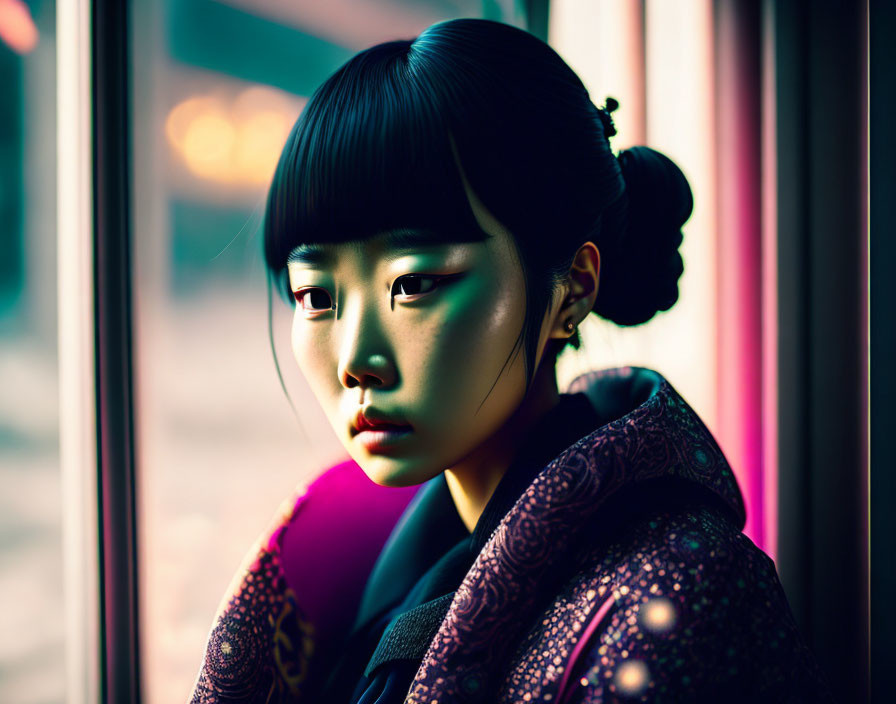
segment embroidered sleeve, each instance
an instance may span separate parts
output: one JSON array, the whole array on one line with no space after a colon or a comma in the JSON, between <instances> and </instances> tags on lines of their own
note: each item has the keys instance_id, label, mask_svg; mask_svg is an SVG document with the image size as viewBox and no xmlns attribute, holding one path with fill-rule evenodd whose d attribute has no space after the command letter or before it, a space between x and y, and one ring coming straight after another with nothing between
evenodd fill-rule
<instances>
[{"instance_id":1,"label":"embroidered sleeve","mask_svg":"<svg viewBox=\"0 0 896 704\"><path fill-rule=\"evenodd\" d=\"M269 527L250 550L244 563L237 572L220 605L207 641L206 651L190 699L191 704L256 703L274 704L301 701L309 675L309 665L316 646L313 627L303 615L297 603L295 593L287 586L280 561L278 534L288 523L304 490L301 486L278 510Z\"/></svg>"}]
</instances>

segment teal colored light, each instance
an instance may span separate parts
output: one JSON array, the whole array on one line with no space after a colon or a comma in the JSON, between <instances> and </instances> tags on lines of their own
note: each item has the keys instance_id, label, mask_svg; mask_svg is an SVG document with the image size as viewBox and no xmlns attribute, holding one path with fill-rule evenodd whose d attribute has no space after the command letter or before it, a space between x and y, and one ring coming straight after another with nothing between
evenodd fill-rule
<instances>
[{"instance_id":1,"label":"teal colored light","mask_svg":"<svg viewBox=\"0 0 896 704\"><path fill-rule=\"evenodd\" d=\"M300 96L310 96L319 84L356 52L298 30L211 0L170 0L167 4L167 38L170 57L177 62L210 70L250 82L270 85Z\"/></svg>"},{"instance_id":2,"label":"teal colored light","mask_svg":"<svg viewBox=\"0 0 896 704\"><path fill-rule=\"evenodd\" d=\"M210 281L226 275L234 286L250 275L258 275L259 271L249 272L253 264L260 268L261 264L253 245L261 220L247 208L236 207L228 208L218 204L206 204L180 198L173 198L169 205L170 238L171 288L176 295L186 295L201 289Z\"/></svg>"}]
</instances>

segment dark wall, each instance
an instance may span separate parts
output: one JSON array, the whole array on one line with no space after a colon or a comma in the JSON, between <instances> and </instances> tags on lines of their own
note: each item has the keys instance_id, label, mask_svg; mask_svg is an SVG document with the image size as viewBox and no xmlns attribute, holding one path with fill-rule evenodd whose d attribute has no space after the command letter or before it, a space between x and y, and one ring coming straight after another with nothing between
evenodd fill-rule
<instances>
[{"instance_id":1,"label":"dark wall","mask_svg":"<svg viewBox=\"0 0 896 704\"><path fill-rule=\"evenodd\" d=\"M896 652L896 608L893 603L896 591L896 524L893 502L896 492L896 409L892 403L896 393L896 278L893 271L896 254L896 141L893 134L896 123L896 4L889 0L873 0L870 4L870 195L870 358L870 456L871 462L870 493L871 561L871 667L872 701L883 702L892 700L891 676L893 656Z\"/></svg>"},{"instance_id":2,"label":"dark wall","mask_svg":"<svg viewBox=\"0 0 896 704\"><path fill-rule=\"evenodd\" d=\"M866 6L864 2L795 0L774 3L778 161L779 433L779 532L778 569L798 621L841 702L859 702L867 699L868 628L867 611L867 387L865 298L867 237L866 56Z\"/></svg>"}]
</instances>

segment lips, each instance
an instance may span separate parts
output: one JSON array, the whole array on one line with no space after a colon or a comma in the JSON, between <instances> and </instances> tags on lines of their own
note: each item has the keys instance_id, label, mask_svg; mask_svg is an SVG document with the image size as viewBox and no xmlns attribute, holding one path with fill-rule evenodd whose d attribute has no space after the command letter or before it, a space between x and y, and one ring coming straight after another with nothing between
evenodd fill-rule
<instances>
[{"instance_id":1,"label":"lips","mask_svg":"<svg viewBox=\"0 0 896 704\"><path fill-rule=\"evenodd\" d=\"M355 417L351 430L353 436L365 430L397 431L402 430L407 430L412 427L400 418L382 412L376 409L368 408L358 412Z\"/></svg>"}]
</instances>

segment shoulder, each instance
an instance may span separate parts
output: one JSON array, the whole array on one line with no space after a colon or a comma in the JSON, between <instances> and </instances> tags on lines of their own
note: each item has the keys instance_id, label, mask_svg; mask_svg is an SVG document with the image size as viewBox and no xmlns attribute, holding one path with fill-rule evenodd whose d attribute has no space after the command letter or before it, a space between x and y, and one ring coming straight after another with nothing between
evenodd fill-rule
<instances>
[{"instance_id":1,"label":"shoulder","mask_svg":"<svg viewBox=\"0 0 896 704\"><path fill-rule=\"evenodd\" d=\"M416 488L392 489L373 484L353 461L345 461L324 469L309 481L298 484L277 508L265 529L251 546L219 603L190 701L210 704L229 700L234 691L239 691L247 701L253 697L269 697L265 701L300 701L309 689L324 646L347 629L352 610L346 606L356 604L364 579L396 520L413 496Z\"/></svg>"},{"instance_id":2,"label":"shoulder","mask_svg":"<svg viewBox=\"0 0 896 704\"><path fill-rule=\"evenodd\" d=\"M583 548L568 578L563 576L517 648L502 690L502 701L514 701L526 692L533 701L549 701L567 704L626 701L832 701L814 657L800 637L772 561L720 511L700 504L647 513L623 524L607 536L597 535Z\"/></svg>"},{"instance_id":3,"label":"shoulder","mask_svg":"<svg viewBox=\"0 0 896 704\"><path fill-rule=\"evenodd\" d=\"M657 701L823 701L829 698L815 659L799 633L772 560L720 512L704 505L661 512L633 523L614 540L591 568L578 575L578 585L590 584L593 595L575 657L569 660L563 700L568 702L613 701L645 696Z\"/></svg>"}]
</instances>

